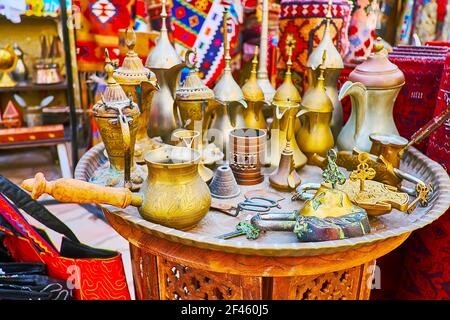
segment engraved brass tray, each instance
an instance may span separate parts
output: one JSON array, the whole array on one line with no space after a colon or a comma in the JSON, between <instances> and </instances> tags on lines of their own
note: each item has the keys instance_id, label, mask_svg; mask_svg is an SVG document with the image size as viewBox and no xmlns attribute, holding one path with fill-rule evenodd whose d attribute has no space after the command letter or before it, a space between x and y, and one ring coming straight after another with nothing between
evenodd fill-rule
<instances>
[{"instance_id":1,"label":"engraved brass tray","mask_svg":"<svg viewBox=\"0 0 450 320\"><path fill-rule=\"evenodd\" d=\"M360 237L331 241L299 243L293 232L270 232L264 233L256 240L248 240L243 236L228 240L216 239L219 235L232 231L239 221L249 220L254 213L241 212L237 218L232 217L211 209L204 219L193 229L186 231L182 231L162 226L142 219L136 208L119 209L111 206L101 206L106 217L112 226L120 233L125 229L121 225L130 225L146 234L181 244L207 249L240 254L268 256L307 256L328 254L362 247L394 237L402 236L406 237L413 231L431 223L445 213L450 203L450 180L448 174L441 166L418 151L411 147L405 155L400 167L403 170L433 184L434 192L427 207L418 207L410 214L404 213L394 209L391 213L381 216L370 218L372 230L370 234ZM75 178L87 181L97 168L108 161L104 153L104 146L100 144L89 150L81 159L75 171ZM283 212L303 207L303 201L291 201L292 193L276 191L269 186L268 180L266 176L265 181L255 186L241 186L241 193L239 197L233 199L221 200L214 199L215 202L235 205L244 199L244 194L248 191L256 189L264 189L278 194L286 199L280 202ZM303 182L322 182L321 169L307 165L300 173ZM413 186L404 182L409 188Z\"/></svg>"}]
</instances>

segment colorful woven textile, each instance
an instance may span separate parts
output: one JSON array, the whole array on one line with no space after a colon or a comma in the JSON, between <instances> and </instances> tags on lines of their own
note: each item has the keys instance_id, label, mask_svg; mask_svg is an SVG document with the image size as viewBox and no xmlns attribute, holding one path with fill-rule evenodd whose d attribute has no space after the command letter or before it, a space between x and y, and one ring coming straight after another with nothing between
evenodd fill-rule
<instances>
[{"instance_id":1,"label":"colorful woven textile","mask_svg":"<svg viewBox=\"0 0 450 320\"><path fill-rule=\"evenodd\" d=\"M118 35L120 29L125 29L134 25L136 20L139 29L146 28L142 25L145 20L146 10L141 10L146 7L144 0L74 0L74 5L79 16L77 19L81 27L76 29L77 62L79 71L102 71L104 63L104 49L108 47L112 59L116 59L119 54L119 39ZM139 17L139 14L144 15L144 17ZM136 11L137 8L142 11ZM138 18L135 17L138 13Z\"/></svg>"},{"instance_id":2,"label":"colorful woven textile","mask_svg":"<svg viewBox=\"0 0 450 320\"><path fill-rule=\"evenodd\" d=\"M280 29L279 46L281 53L278 66L279 72L278 78L282 79L285 68L285 62L287 59L287 48L286 50L287 39L293 37L294 42L292 61L293 59L294 81L302 81L305 68L308 57L318 44L322 38L326 22L325 18L328 8L328 0L282 0L280 4L281 6L280 21L279 25ZM350 23L351 3L345 0L333 1L332 12L331 32L335 43L342 56L345 55L349 47L347 32Z\"/></svg>"},{"instance_id":3,"label":"colorful woven textile","mask_svg":"<svg viewBox=\"0 0 450 320\"><path fill-rule=\"evenodd\" d=\"M230 46L233 51L237 46L239 30L239 24L242 20L242 6L240 1L202 0L188 2L181 0L173 0L172 15L173 35L177 52L181 55L185 50L195 48L197 49L197 58L200 76L204 79L205 84L211 86L219 77L222 71L224 62L223 55L223 36L222 32L224 7L226 6L230 8L229 32Z\"/></svg>"}]
</instances>

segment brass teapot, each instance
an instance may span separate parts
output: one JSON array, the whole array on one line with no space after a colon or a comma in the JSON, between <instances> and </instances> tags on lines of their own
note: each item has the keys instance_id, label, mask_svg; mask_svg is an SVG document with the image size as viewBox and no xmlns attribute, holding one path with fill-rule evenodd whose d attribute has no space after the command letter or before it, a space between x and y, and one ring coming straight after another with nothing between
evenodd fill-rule
<instances>
[{"instance_id":1,"label":"brass teapot","mask_svg":"<svg viewBox=\"0 0 450 320\"><path fill-rule=\"evenodd\" d=\"M325 69L324 76L325 80L324 81L325 90L333 105L333 111L331 121L331 129L335 140L336 140L343 126L343 112L341 103L338 97L338 93L337 84L341 71L344 67L343 59L334 44L331 34L331 23L332 15L331 10L333 1L329 0L328 9L326 16L326 23L323 38L319 44L310 55L307 61L308 87L316 87L321 72L319 68L320 65L324 65ZM327 52L325 62L321 61L324 53Z\"/></svg>"},{"instance_id":2,"label":"brass teapot","mask_svg":"<svg viewBox=\"0 0 450 320\"><path fill-rule=\"evenodd\" d=\"M175 96L180 76L180 72L185 65L181 60L179 56L170 42L167 29L166 22L167 15L166 8L166 1L162 0L162 10L161 14L162 22L161 32L156 45L147 57L146 66L155 73L160 89L154 94L151 106L150 115L150 120L148 124L148 135L151 137L161 137L165 143L170 143L172 131L180 126L175 110Z\"/></svg>"},{"instance_id":3,"label":"brass teapot","mask_svg":"<svg viewBox=\"0 0 450 320\"><path fill-rule=\"evenodd\" d=\"M349 79L342 87L339 93L339 99L342 100L346 95L350 96L352 103L352 108L350 117L338 137L337 142L337 147L341 150L351 150L355 147L362 151L369 152L371 148L372 143L369 138L370 134L374 133L383 134L399 134L394 122L393 115L393 109L396 98L405 81L404 75L400 69L389 61L386 54L380 37L374 45L375 52L369 56L365 62L357 66L354 71L350 74Z\"/></svg>"},{"instance_id":4,"label":"brass teapot","mask_svg":"<svg viewBox=\"0 0 450 320\"><path fill-rule=\"evenodd\" d=\"M141 189L140 193L132 193L128 188L114 188L101 186L79 180L63 178L48 183L42 173L37 173L34 179L24 180L21 187L30 192L33 199L37 199L44 193L50 194L60 202L103 204L124 208L130 205L136 207L143 218L149 221L173 228L184 230L194 227L207 213L211 204L211 196L208 187L198 173L198 163L201 155L196 151L189 148L168 146L149 151L144 157L148 167L148 178Z\"/></svg>"},{"instance_id":5,"label":"brass teapot","mask_svg":"<svg viewBox=\"0 0 450 320\"><path fill-rule=\"evenodd\" d=\"M131 29L132 33L131 38L128 38L128 28L125 34L128 51L121 66L114 71L113 75L116 80L121 86L127 95L131 96L132 100L137 102L140 109L141 114L138 120L138 128L136 136L135 153L135 158L138 163L144 163L144 154L148 151L159 147L162 145L155 141L148 136L147 129L150 117L150 113L153 97L159 86L155 74L147 68L143 66L142 62L138 55L134 50L136 42L135 30Z\"/></svg>"},{"instance_id":6,"label":"brass teapot","mask_svg":"<svg viewBox=\"0 0 450 320\"><path fill-rule=\"evenodd\" d=\"M108 156L110 164L110 170L94 179L97 183L113 186L120 180L119 176L124 175L124 183L126 188L132 188L131 173L134 169L134 148L138 126L138 120L140 113L138 106L127 96L121 87L113 77L114 68L110 61L107 49L105 49L106 61L105 70L107 74L107 86L102 95L101 100L94 105L92 111ZM142 182L142 178L136 177L136 184Z\"/></svg>"},{"instance_id":7,"label":"brass teapot","mask_svg":"<svg viewBox=\"0 0 450 320\"><path fill-rule=\"evenodd\" d=\"M297 116L301 116L301 126L296 136L297 142L300 148L309 159L314 154L318 154L322 156L326 156L328 150L334 147L334 139L330 125L333 113L333 105L331 100L325 91L325 81L324 74L326 69L325 67L326 51L324 51L322 63L320 67L320 73L316 85L312 87L309 87L302 100L301 105L301 109Z\"/></svg>"},{"instance_id":8,"label":"brass teapot","mask_svg":"<svg viewBox=\"0 0 450 320\"><path fill-rule=\"evenodd\" d=\"M264 116L263 112L263 108L265 104L265 98L264 93L257 81L257 73L256 69L258 62L257 58L258 52L258 47L255 47L254 57L252 61L252 68L250 77L244 85L243 84L242 90L247 107L244 111L244 120L246 128L260 129L267 130L267 125Z\"/></svg>"}]
</instances>

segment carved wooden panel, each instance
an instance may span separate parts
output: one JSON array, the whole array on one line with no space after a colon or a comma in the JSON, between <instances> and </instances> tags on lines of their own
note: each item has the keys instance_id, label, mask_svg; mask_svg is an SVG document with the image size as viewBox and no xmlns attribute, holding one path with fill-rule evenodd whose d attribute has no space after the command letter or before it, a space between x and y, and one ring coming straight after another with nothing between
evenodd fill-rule
<instances>
[{"instance_id":1,"label":"carved wooden panel","mask_svg":"<svg viewBox=\"0 0 450 320\"><path fill-rule=\"evenodd\" d=\"M235 275L205 271L178 264L157 256L160 295L160 299L167 300L225 300L248 299L262 299L262 282L261 278L253 277L246 277Z\"/></svg>"},{"instance_id":2,"label":"carved wooden panel","mask_svg":"<svg viewBox=\"0 0 450 320\"><path fill-rule=\"evenodd\" d=\"M156 261L156 256L145 251L131 244L130 245L130 252L132 264L132 269L134 284L135 289L136 299L141 300L155 300L159 299L158 278L157 268Z\"/></svg>"},{"instance_id":3,"label":"carved wooden panel","mask_svg":"<svg viewBox=\"0 0 450 320\"><path fill-rule=\"evenodd\" d=\"M292 277L279 277L273 279L272 299L307 300L352 300L364 298L368 300L370 289L367 287L366 282L368 275L366 275L367 271L366 264L352 268L333 272L319 275Z\"/></svg>"}]
</instances>

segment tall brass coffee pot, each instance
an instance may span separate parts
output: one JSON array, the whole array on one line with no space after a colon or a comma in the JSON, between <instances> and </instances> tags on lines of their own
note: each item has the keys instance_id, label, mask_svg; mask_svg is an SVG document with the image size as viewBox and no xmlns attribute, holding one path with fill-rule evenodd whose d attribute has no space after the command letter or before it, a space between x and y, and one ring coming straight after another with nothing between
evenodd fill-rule
<instances>
[{"instance_id":1,"label":"tall brass coffee pot","mask_svg":"<svg viewBox=\"0 0 450 320\"><path fill-rule=\"evenodd\" d=\"M323 37L320 43L310 55L306 64L307 68L309 87L316 87L320 73L319 66L323 64L325 68L324 79L325 90L333 105L333 110L331 122L331 129L335 140L336 140L343 126L343 112L341 103L338 97L337 81L344 66L342 57L334 45L331 34L331 22L332 16L331 12L332 4L332 0L329 0L328 11L326 17L326 23ZM322 58L325 51L327 51L325 63L322 62Z\"/></svg>"},{"instance_id":2,"label":"tall brass coffee pot","mask_svg":"<svg viewBox=\"0 0 450 320\"><path fill-rule=\"evenodd\" d=\"M279 164L282 151L286 148L287 134L289 128L293 131L292 136L295 133L295 116L291 117L292 113L298 114L300 106L301 98L300 94L292 82L292 76L291 71L292 63L291 59L292 51L290 47L288 56L287 67L283 84L278 88L273 98L272 105L274 108L273 121L270 130L270 138L271 142L269 146L270 150L270 165L277 167ZM306 157L299 148L294 135L294 137L290 142L289 150L292 150L295 167L297 169L303 167L307 161ZM294 122L289 125L290 120Z\"/></svg>"},{"instance_id":3,"label":"tall brass coffee pot","mask_svg":"<svg viewBox=\"0 0 450 320\"><path fill-rule=\"evenodd\" d=\"M63 178L48 183L42 173L37 173L35 178L26 180L20 185L29 192L34 200L44 193L50 194L56 199L61 202L87 203L94 204L106 204L121 208L131 205L137 207L140 214L146 220L163 225L167 227L185 230L194 227L208 212L211 202L211 195L207 185L201 178L197 169L200 153L190 148L166 146L148 152L144 157L148 167L148 177L139 193L133 193L125 188L114 188L101 186L78 180Z\"/></svg>"},{"instance_id":4,"label":"tall brass coffee pot","mask_svg":"<svg viewBox=\"0 0 450 320\"><path fill-rule=\"evenodd\" d=\"M229 144L229 134L233 129L246 127L244 119L243 110L247 106L244 100L243 92L232 76L231 67L230 45L228 39L228 27L227 23L228 17L228 11L225 9L223 23L224 49L224 56L225 64L223 73L213 89L216 101L221 105L215 110L208 135L208 139L211 140L225 153L226 149Z\"/></svg>"},{"instance_id":5,"label":"tall brass coffee pot","mask_svg":"<svg viewBox=\"0 0 450 320\"><path fill-rule=\"evenodd\" d=\"M119 181L111 178L124 175L124 183L127 188L132 188L131 173L134 168L134 148L139 121L140 112L138 107L125 93L121 87L113 77L114 68L111 63L106 49L106 61L105 70L107 74L107 87L102 95L102 99L95 104L92 110L95 121L99 129L100 135L105 146L110 164L110 169L101 176L97 177L97 183L113 186L116 184L112 181ZM143 181L137 181L138 184Z\"/></svg>"},{"instance_id":6,"label":"tall brass coffee pot","mask_svg":"<svg viewBox=\"0 0 450 320\"><path fill-rule=\"evenodd\" d=\"M301 105L301 110L298 114L301 118L301 126L296 136L297 142L300 148L306 155L308 159L315 153L325 157L329 149L334 148L334 139L330 125L333 112L333 105L331 100L325 90L325 80L324 76L325 70L326 50L323 53L323 62L320 67L320 73L316 85L312 87L309 87L302 100Z\"/></svg>"},{"instance_id":7,"label":"tall brass coffee pot","mask_svg":"<svg viewBox=\"0 0 450 320\"><path fill-rule=\"evenodd\" d=\"M172 131L180 126L175 111L175 103L174 103L176 91L178 84L181 70L185 66L169 40L166 23L167 14L166 9L166 1L162 0L162 10L161 14L162 22L161 32L156 45L150 53L146 62L146 67L152 70L155 74L160 87L153 97L150 113L150 120L148 126L148 136L153 137L160 136L166 143L170 142Z\"/></svg>"},{"instance_id":8,"label":"tall brass coffee pot","mask_svg":"<svg viewBox=\"0 0 450 320\"><path fill-rule=\"evenodd\" d=\"M252 64L252 68L251 72L250 77L247 81L242 88L243 95L245 100L247 104L247 107L244 111L244 120L246 128L261 129L267 130L267 127L263 112L263 108L265 104L265 100L264 93L260 87L257 81L257 73L256 69L258 62L257 58L258 52L258 47L256 47Z\"/></svg>"},{"instance_id":9,"label":"tall brass coffee pot","mask_svg":"<svg viewBox=\"0 0 450 320\"><path fill-rule=\"evenodd\" d=\"M135 158L138 163L144 163L144 154L148 151L160 147L160 143L156 142L148 136L147 129L150 117L150 113L153 95L159 88L155 74L147 68L143 66L142 61L134 50L136 42L136 36L134 30L130 29L132 33L129 39L128 29L125 34L128 50L121 67L117 68L113 74L114 77L121 86L127 95L132 97L132 100L137 102L140 109L141 114L138 120L138 128L136 136L135 153Z\"/></svg>"},{"instance_id":10,"label":"tall brass coffee pot","mask_svg":"<svg viewBox=\"0 0 450 320\"><path fill-rule=\"evenodd\" d=\"M393 115L393 109L396 98L405 81L404 73L394 64L390 62L387 56L384 52L380 37L374 45L374 53L370 55L365 62L357 66L353 72L349 75L349 80L342 87L339 93L340 100L346 96L350 96L352 103L352 109L350 117L338 137L337 142L337 147L341 150L351 150L355 147L362 151L369 152L371 148L372 143L369 138L370 134L374 133L383 134L399 134L394 122Z\"/></svg>"}]
</instances>

